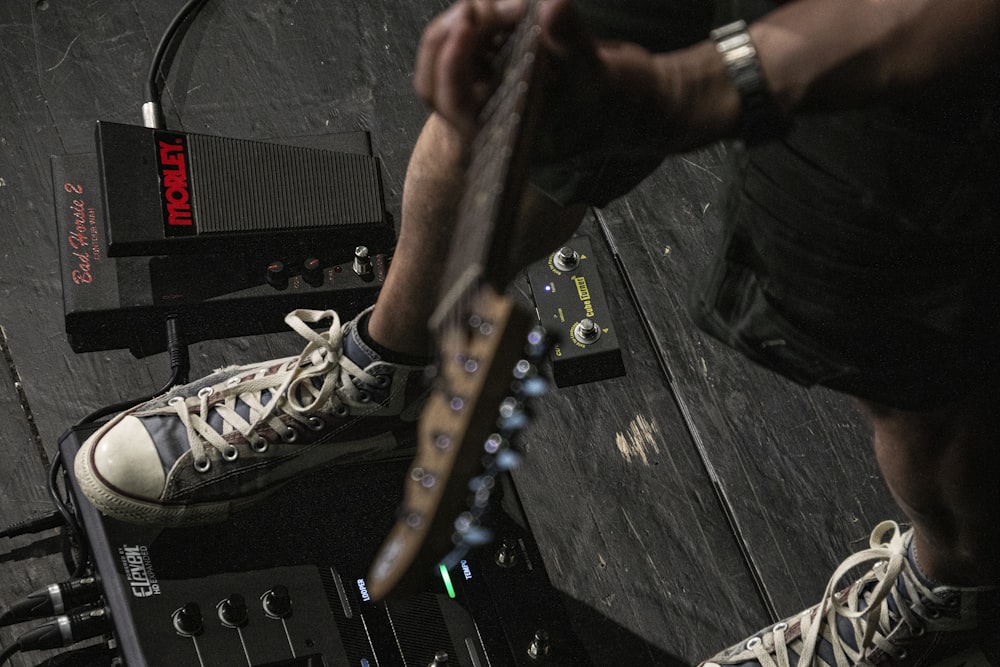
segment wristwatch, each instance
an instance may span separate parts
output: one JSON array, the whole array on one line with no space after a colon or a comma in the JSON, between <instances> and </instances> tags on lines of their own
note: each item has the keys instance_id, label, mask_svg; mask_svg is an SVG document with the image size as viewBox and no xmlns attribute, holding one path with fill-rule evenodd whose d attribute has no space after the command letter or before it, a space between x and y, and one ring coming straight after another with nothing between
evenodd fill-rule
<instances>
[{"instance_id":1,"label":"wristwatch","mask_svg":"<svg viewBox=\"0 0 1000 667\"><path fill-rule=\"evenodd\" d=\"M741 102L740 137L748 144L760 143L778 138L787 132L791 124L787 115L783 113L769 94L755 46L752 41L745 21L739 20L714 29L710 33L710 38L715 42L717 50L722 57L730 77L740 96Z\"/></svg>"}]
</instances>

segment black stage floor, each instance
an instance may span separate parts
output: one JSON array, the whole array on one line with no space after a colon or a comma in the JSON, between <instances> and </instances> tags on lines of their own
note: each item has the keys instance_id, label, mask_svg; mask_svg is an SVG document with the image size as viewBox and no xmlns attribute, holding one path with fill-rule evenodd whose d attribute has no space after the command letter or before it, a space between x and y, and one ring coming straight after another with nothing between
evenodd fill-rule
<instances>
[{"instance_id":1,"label":"black stage floor","mask_svg":"<svg viewBox=\"0 0 1000 667\"><path fill-rule=\"evenodd\" d=\"M611 656L629 654L628 664L690 663L817 599L836 563L863 544L876 521L899 517L875 468L867 432L849 401L825 391L801 389L753 366L696 331L684 311L688 287L706 263L720 228L715 204L724 150L718 147L669 160L641 189L589 217L582 231L592 241L624 354L626 376L556 390L542 399L526 437L528 457L515 479L551 579L578 614L595 624L585 635L599 664L620 664ZM50 156L93 151L95 120L138 123L146 69L159 37L182 3L15 1L0 4L0 220L3 226L0 302L4 362L0 378L3 465L0 472L0 522L6 525L48 510L47 469L62 431L94 409L155 390L168 376L164 354L137 359L125 350L74 354L64 332L58 247L66 241L54 222ZM430 0L250 0L238 3L212 0L204 9L175 56L164 103L169 128L251 139L366 131L382 164L387 206L397 221L406 161L425 114L409 82L420 29L443 4ZM66 576L55 531L0 542L0 605ZM221 366L298 353L300 338L287 332L193 344L191 378ZM41 658L17 656L11 665L36 665ZM5 628L0 635L5 647L20 628Z\"/></svg>"}]
</instances>

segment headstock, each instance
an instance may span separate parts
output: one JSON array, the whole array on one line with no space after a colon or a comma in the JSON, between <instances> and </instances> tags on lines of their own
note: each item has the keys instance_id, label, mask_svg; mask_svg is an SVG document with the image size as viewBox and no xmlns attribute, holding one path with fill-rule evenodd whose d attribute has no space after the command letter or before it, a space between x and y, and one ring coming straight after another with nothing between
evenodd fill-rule
<instances>
[{"instance_id":1,"label":"headstock","mask_svg":"<svg viewBox=\"0 0 1000 667\"><path fill-rule=\"evenodd\" d=\"M546 352L547 338L538 327L533 315L486 285L475 294L464 314L441 328L439 373L418 427L418 450L405 483L403 502L398 519L373 562L365 584L373 599L420 590L423 583L442 565L451 570L469 549L489 542L492 537L480 521L487 508L496 475L514 466L520 456L512 446L512 438L527 424L526 400L545 391L546 382L537 375L534 365Z\"/></svg>"}]
</instances>

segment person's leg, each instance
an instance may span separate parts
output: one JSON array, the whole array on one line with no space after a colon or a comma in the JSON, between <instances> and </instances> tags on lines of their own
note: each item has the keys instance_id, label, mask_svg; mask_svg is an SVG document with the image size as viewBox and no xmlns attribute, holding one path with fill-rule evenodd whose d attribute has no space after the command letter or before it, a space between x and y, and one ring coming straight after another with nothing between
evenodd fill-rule
<instances>
[{"instance_id":1,"label":"person's leg","mask_svg":"<svg viewBox=\"0 0 1000 667\"><path fill-rule=\"evenodd\" d=\"M713 657L705 666L739 665L743 667L770 664L781 656L798 665L870 664L915 665L961 664L1000 665L1000 558L996 557L1000 546L1000 423L998 419L998 374L951 406L929 411L908 411L858 400L873 426L876 457L889 488L913 527L904 533L892 522L881 523L873 532L870 548L848 558L833 576L820 604L762 631ZM841 587L840 579L866 561L877 564L848 588Z\"/></svg>"},{"instance_id":2,"label":"person's leg","mask_svg":"<svg viewBox=\"0 0 1000 667\"><path fill-rule=\"evenodd\" d=\"M390 270L368 324L368 334L380 345L393 351L413 355L429 355L431 342L427 322L438 301L444 263L455 226L460 201L463 194L464 171L468 160L467 148L456 132L438 116L431 115L420 134L410 159L404 184L400 234ZM520 202L519 233L514 240L517 249L510 253L513 263L511 273L557 249L578 226L585 210L584 206L562 208L529 185Z\"/></svg>"},{"instance_id":3,"label":"person's leg","mask_svg":"<svg viewBox=\"0 0 1000 667\"><path fill-rule=\"evenodd\" d=\"M992 380L975 390L955 405L928 412L912 412L889 408L865 401L861 402L874 427L876 455L887 484L914 528L914 546L921 570L934 580L956 586L1000 585L1000 416L1000 382L995 375Z\"/></svg>"},{"instance_id":4,"label":"person's leg","mask_svg":"<svg viewBox=\"0 0 1000 667\"><path fill-rule=\"evenodd\" d=\"M378 343L394 351L416 355L429 355L431 342L426 323L437 302L441 272L451 239L451 232L463 191L464 169L468 159L466 147L456 133L437 116L430 116L419 137L410 159L404 182L400 232L391 267L368 324L370 334Z\"/></svg>"}]
</instances>

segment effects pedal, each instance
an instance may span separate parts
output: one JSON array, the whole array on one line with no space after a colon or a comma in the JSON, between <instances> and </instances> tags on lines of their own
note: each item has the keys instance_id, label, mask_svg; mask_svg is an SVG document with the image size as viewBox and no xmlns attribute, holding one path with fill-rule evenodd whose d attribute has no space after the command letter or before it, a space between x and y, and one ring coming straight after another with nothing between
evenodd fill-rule
<instances>
[{"instance_id":1,"label":"effects pedal","mask_svg":"<svg viewBox=\"0 0 1000 667\"><path fill-rule=\"evenodd\" d=\"M110 610L117 664L132 667L231 667L238 664L259 667L423 667L432 664L454 667L585 667L593 664L573 628L559 592L550 581L535 538L509 474L498 478L488 527L498 536L498 549L474 549L452 572L443 571L412 596L377 603L370 598L364 577L373 554L394 520L410 459L345 463L304 473L258 504L215 524L171 528L125 523L100 514L83 496L73 475L67 484ZM91 424L67 431L58 443L65 461L73 461L81 444L99 425Z\"/></svg>"},{"instance_id":2,"label":"effects pedal","mask_svg":"<svg viewBox=\"0 0 1000 667\"><path fill-rule=\"evenodd\" d=\"M557 342L551 353L553 378L557 386L563 387L626 375L617 335L614 329L608 301L598 272L590 240L584 236L577 236L556 252L528 268L527 276L540 323L556 336Z\"/></svg>"},{"instance_id":3,"label":"effects pedal","mask_svg":"<svg viewBox=\"0 0 1000 667\"><path fill-rule=\"evenodd\" d=\"M270 260L276 248L307 253L317 247L390 246L395 240L394 224L385 209L379 161L370 152L348 151L248 140L103 122L96 125L98 170L104 206L107 254L113 256L196 254L240 254Z\"/></svg>"},{"instance_id":4,"label":"effects pedal","mask_svg":"<svg viewBox=\"0 0 1000 667\"><path fill-rule=\"evenodd\" d=\"M334 309L346 320L374 302L388 269L389 237L374 233L371 243L352 238L358 245L319 243L312 247L272 242L265 252L241 253L239 243L228 253L114 257L109 254L105 221L106 212L94 153L52 157L55 213L62 279L65 325L71 348L77 353L126 348L139 358L166 350L166 319L174 317L186 343L229 337L285 331L284 315L295 308Z\"/></svg>"}]
</instances>

